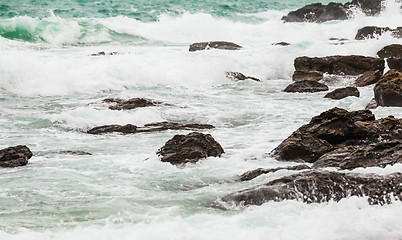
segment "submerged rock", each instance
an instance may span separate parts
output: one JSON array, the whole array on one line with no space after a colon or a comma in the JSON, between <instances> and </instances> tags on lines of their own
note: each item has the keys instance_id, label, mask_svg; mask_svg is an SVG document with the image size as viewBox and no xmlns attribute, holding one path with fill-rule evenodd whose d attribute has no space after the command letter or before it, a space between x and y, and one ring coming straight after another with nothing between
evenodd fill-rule
<instances>
[{"instance_id":1,"label":"submerged rock","mask_svg":"<svg viewBox=\"0 0 402 240\"><path fill-rule=\"evenodd\" d=\"M128 134L141 133L158 132L168 130L192 130L207 129L211 129L215 127L208 124L184 124L168 122L158 122L156 123L147 124L142 127L138 127L134 125L130 124L124 125L106 125L93 128L87 131L87 133L92 134L102 134L115 133Z\"/></svg>"},{"instance_id":2,"label":"submerged rock","mask_svg":"<svg viewBox=\"0 0 402 240\"><path fill-rule=\"evenodd\" d=\"M389 204L396 200L402 201L402 173L396 173L384 176L380 175L372 174L363 175L359 174L322 171L315 170L300 173L278 179L271 181L266 184L258 186L225 196L222 200L226 202L233 203L237 205L260 205L269 201L296 200L302 201L308 203L318 203L332 201L340 201L341 199L353 196L364 197L368 197L369 204Z\"/></svg>"},{"instance_id":3,"label":"submerged rock","mask_svg":"<svg viewBox=\"0 0 402 240\"><path fill-rule=\"evenodd\" d=\"M311 169L309 166L305 165L295 165L297 166L283 167L275 168L271 169L267 169L259 168L255 170L249 171L245 173L240 176L239 177L238 181L248 181L253 179L263 174L272 173L281 170L300 170Z\"/></svg>"},{"instance_id":4,"label":"submerged rock","mask_svg":"<svg viewBox=\"0 0 402 240\"><path fill-rule=\"evenodd\" d=\"M377 55L381 58L388 58L392 57L397 58L402 58L402 45L400 44L392 44L386 46L377 52Z\"/></svg>"},{"instance_id":5,"label":"submerged rock","mask_svg":"<svg viewBox=\"0 0 402 240\"><path fill-rule=\"evenodd\" d=\"M15 167L24 166L28 164L28 159L32 158L32 153L28 147L24 145L20 145L13 147L9 147L5 149L0 150L0 167L5 167L3 168L10 167L8 168Z\"/></svg>"},{"instance_id":6,"label":"submerged rock","mask_svg":"<svg viewBox=\"0 0 402 240\"><path fill-rule=\"evenodd\" d=\"M66 150L62 151L56 153L58 154L73 155L81 156L86 155L92 155L91 153L83 151L75 150Z\"/></svg>"},{"instance_id":7,"label":"submerged rock","mask_svg":"<svg viewBox=\"0 0 402 240\"><path fill-rule=\"evenodd\" d=\"M279 46L287 46L292 45L290 43L286 42L278 42L276 43L272 43L272 45Z\"/></svg>"},{"instance_id":8,"label":"submerged rock","mask_svg":"<svg viewBox=\"0 0 402 240\"><path fill-rule=\"evenodd\" d=\"M109 109L114 110L129 110L137 108L144 107L155 106L163 104L162 102L155 101L150 99L138 98L132 98L127 100L123 99L115 98L108 98L103 100L104 103L112 104L109 107Z\"/></svg>"},{"instance_id":9,"label":"submerged rock","mask_svg":"<svg viewBox=\"0 0 402 240\"><path fill-rule=\"evenodd\" d=\"M375 84L374 91L375 99L379 106L387 106L402 107L402 73L396 70L390 70Z\"/></svg>"},{"instance_id":10,"label":"submerged rock","mask_svg":"<svg viewBox=\"0 0 402 240\"><path fill-rule=\"evenodd\" d=\"M381 78L382 74L383 73L378 70L374 71L369 71L364 73L356 79L354 83L356 87L361 87L373 84L377 82Z\"/></svg>"},{"instance_id":11,"label":"submerged rock","mask_svg":"<svg viewBox=\"0 0 402 240\"><path fill-rule=\"evenodd\" d=\"M241 46L231 42L221 41L213 41L209 42L203 42L195 43L190 45L189 50L190 52L204 50L214 49L231 50L238 50L242 48Z\"/></svg>"},{"instance_id":12,"label":"submerged rock","mask_svg":"<svg viewBox=\"0 0 402 240\"><path fill-rule=\"evenodd\" d=\"M316 3L305 6L297 10L291 12L287 15L281 18L284 22L323 22L334 20L344 20L348 18L348 13L346 9L343 4L339 3L334 3L332 2L327 5L324 5L320 3Z\"/></svg>"},{"instance_id":13,"label":"submerged rock","mask_svg":"<svg viewBox=\"0 0 402 240\"><path fill-rule=\"evenodd\" d=\"M106 53L103 51L96 53L90 55L93 56L99 56L112 55L116 55L120 53L116 52L112 52Z\"/></svg>"},{"instance_id":14,"label":"submerged rock","mask_svg":"<svg viewBox=\"0 0 402 240\"><path fill-rule=\"evenodd\" d=\"M232 80L235 81L242 81L248 79L260 82L261 80L257 78L249 76L245 76L245 75L239 72L226 72L226 76L227 78Z\"/></svg>"},{"instance_id":15,"label":"submerged rock","mask_svg":"<svg viewBox=\"0 0 402 240\"><path fill-rule=\"evenodd\" d=\"M325 95L324 98L336 99L337 100L345 98L351 96L360 97L360 93L356 87L347 87L343 88L340 88L333 91Z\"/></svg>"},{"instance_id":16,"label":"submerged rock","mask_svg":"<svg viewBox=\"0 0 402 240\"><path fill-rule=\"evenodd\" d=\"M196 132L193 132L186 135L175 135L173 138L166 142L164 146L158 150L157 154L162 156L161 161L165 162L169 162L174 165L184 164L189 162L194 163L198 161L203 158L206 158L211 156L216 157L220 157L224 152L224 151L220 144L209 134L204 134Z\"/></svg>"},{"instance_id":17,"label":"submerged rock","mask_svg":"<svg viewBox=\"0 0 402 240\"><path fill-rule=\"evenodd\" d=\"M316 92L327 91L328 90L328 86L325 85L316 81L310 80L304 80L302 81L298 81L294 83L291 84L284 89L284 92L309 92L311 93Z\"/></svg>"},{"instance_id":18,"label":"submerged rock","mask_svg":"<svg viewBox=\"0 0 402 240\"><path fill-rule=\"evenodd\" d=\"M388 27L367 26L366 26L358 30L358 31L355 37L356 40L363 40L367 39L376 38L379 36L380 36L385 33L390 32L392 37L397 38L402 38L402 27L399 27L395 29L392 29Z\"/></svg>"}]
</instances>

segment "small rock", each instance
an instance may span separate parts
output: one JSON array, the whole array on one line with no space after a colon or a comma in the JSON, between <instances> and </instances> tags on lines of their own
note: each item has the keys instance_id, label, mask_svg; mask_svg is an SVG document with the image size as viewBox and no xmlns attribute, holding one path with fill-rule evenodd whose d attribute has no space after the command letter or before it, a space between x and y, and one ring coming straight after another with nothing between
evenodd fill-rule
<instances>
[{"instance_id":1,"label":"small rock","mask_svg":"<svg viewBox=\"0 0 402 240\"><path fill-rule=\"evenodd\" d=\"M24 166L28 164L28 159L32 158L32 153L28 147L24 145L20 145L13 147L9 147L5 149L0 150L0 167L9 168L15 167Z\"/></svg>"},{"instance_id":2,"label":"small rock","mask_svg":"<svg viewBox=\"0 0 402 240\"><path fill-rule=\"evenodd\" d=\"M236 44L231 42L219 41L212 41L210 42L203 42L195 43L190 45L189 50L190 52L204 50L214 49L231 50L238 50L242 48L242 47Z\"/></svg>"},{"instance_id":3,"label":"small rock","mask_svg":"<svg viewBox=\"0 0 402 240\"><path fill-rule=\"evenodd\" d=\"M393 37L398 38L402 38L402 27L399 27L395 29L392 29L388 27L381 27L371 26L367 26L358 30L358 31L355 37L356 40L362 40L374 38L378 38L377 37L382 35L383 33L390 32Z\"/></svg>"},{"instance_id":4,"label":"small rock","mask_svg":"<svg viewBox=\"0 0 402 240\"><path fill-rule=\"evenodd\" d=\"M130 134L137 133L137 126L130 124L126 124L128 125L105 125L96 127L91 129L87 131L87 133L92 134L100 134L115 133Z\"/></svg>"},{"instance_id":5,"label":"small rock","mask_svg":"<svg viewBox=\"0 0 402 240\"><path fill-rule=\"evenodd\" d=\"M58 154L73 155L92 155L91 153L82 151L72 150L64 150L66 151L62 151L58 152Z\"/></svg>"},{"instance_id":6,"label":"small rock","mask_svg":"<svg viewBox=\"0 0 402 240\"><path fill-rule=\"evenodd\" d=\"M323 79L323 72L317 71L302 71L296 70L293 75L292 78L294 81L301 81L305 80L314 81L318 81Z\"/></svg>"},{"instance_id":7,"label":"small rock","mask_svg":"<svg viewBox=\"0 0 402 240\"><path fill-rule=\"evenodd\" d=\"M361 87L373 84L377 82L381 78L382 74L383 73L378 70L374 71L369 71L364 73L355 80L355 86L360 87Z\"/></svg>"},{"instance_id":8,"label":"small rock","mask_svg":"<svg viewBox=\"0 0 402 240\"><path fill-rule=\"evenodd\" d=\"M96 53L90 55L93 56L99 56L112 55L116 55L120 53L116 52L112 52L106 53L103 51Z\"/></svg>"},{"instance_id":9,"label":"small rock","mask_svg":"<svg viewBox=\"0 0 402 240\"><path fill-rule=\"evenodd\" d=\"M397 58L402 58L402 45L400 44L392 44L386 46L379 51L378 50L377 55L381 58L388 58L392 57Z\"/></svg>"},{"instance_id":10,"label":"small rock","mask_svg":"<svg viewBox=\"0 0 402 240\"><path fill-rule=\"evenodd\" d=\"M271 45L280 46L288 46L292 44L285 42L277 42L279 43L274 43Z\"/></svg>"},{"instance_id":11,"label":"small rock","mask_svg":"<svg viewBox=\"0 0 402 240\"><path fill-rule=\"evenodd\" d=\"M376 101L374 97L367 105L365 108L366 110L371 109L375 109L379 106L378 105Z\"/></svg>"},{"instance_id":12,"label":"small rock","mask_svg":"<svg viewBox=\"0 0 402 240\"><path fill-rule=\"evenodd\" d=\"M291 84L284 89L284 92L308 92L312 93L315 92L326 91L328 90L328 86L325 85L316 81L306 80L302 80L304 81L298 81L294 83Z\"/></svg>"},{"instance_id":13,"label":"small rock","mask_svg":"<svg viewBox=\"0 0 402 240\"><path fill-rule=\"evenodd\" d=\"M189 162L194 163L198 161L203 158L206 158L211 156L215 157L219 157L225 152L221 146L212 136L208 134L204 134L196 132L193 132L186 135L176 135L166 143L163 147L158 150L157 154L162 156L161 161L165 162L169 162L174 165L184 164Z\"/></svg>"},{"instance_id":14,"label":"small rock","mask_svg":"<svg viewBox=\"0 0 402 240\"><path fill-rule=\"evenodd\" d=\"M290 12L290 13L282 18L283 21L288 22L324 22L334 20L343 20L348 19L347 10L341 3L334 3L332 2L327 5L324 5L320 3L316 3L305 6L295 11Z\"/></svg>"},{"instance_id":15,"label":"small rock","mask_svg":"<svg viewBox=\"0 0 402 240\"><path fill-rule=\"evenodd\" d=\"M150 99L138 98L132 98L127 100L123 99L113 98L108 98L103 100L104 104L105 103L113 104L109 107L109 109L114 110L129 110L141 107L144 107L155 106L163 104L162 102L155 101Z\"/></svg>"},{"instance_id":16,"label":"small rock","mask_svg":"<svg viewBox=\"0 0 402 240\"><path fill-rule=\"evenodd\" d=\"M402 107L402 73L396 70L390 70L377 82L374 88L374 93L376 101L379 106L387 106Z\"/></svg>"},{"instance_id":17,"label":"small rock","mask_svg":"<svg viewBox=\"0 0 402 240\"><path fill-rule=\"evenodd\" d=\"M242 81L248 79L260 82L261 80L257 78L249 76L245 76L245 75L239 72L226 72L226 76L227 78L232 80L235 81Z\"/></svg>"},{"instance_id":18,"label":"small rock","mask_svg":"<svg viewBox=\"0 0 402 240\"><path fill-rule=\"evenodd\" d=\"M337 100L345 98L351 96L360 97L360 93L356 87L347 87L343 88L340 88L333 91L325 95L324 98L336 99Z\"/></svg>"}]
</instances>

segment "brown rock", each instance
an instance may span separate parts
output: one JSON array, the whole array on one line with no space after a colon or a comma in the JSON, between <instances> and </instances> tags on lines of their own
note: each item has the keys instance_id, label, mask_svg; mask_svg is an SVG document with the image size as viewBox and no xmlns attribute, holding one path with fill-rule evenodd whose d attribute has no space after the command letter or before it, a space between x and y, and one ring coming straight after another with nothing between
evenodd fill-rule
<instances>
[{"instance_id":1,"label":"brown rock","mask_svg":"<svg viewBox=\"0 0 402 240\"><path fill-rule=\"evenodd\" d=\"M356 87L348 87L344 88L340 88L333 91L325 95L324 98L336 99L337 100L345 98L351 96L360 97L360 93Z\"/></svg>"},{"instance_id":2,"label":"brown rock","mask_svg":"<svg viewBox=\"0 0 402 240\"><path fill-rule=\"evenodd\" d=\"M295 92L309 92L311 93L316 92L327 91L328 90L328 86L325 85L316 81L306 80L302 80L304 81L298 81L291 84L284 89L284 92L294 93Z\"/></svg>"},{"instance_id":3,"label":"brown rock","mask_svg":"<svg viewBox=\"0 0 402 240\"><path fill-rule=\"evenodd\" d=\"M392 57L397 58L402 58L402 45L400 44L392 44L386 46L379 51L378 50L377 55L381 58L388 58Z\"/></svg>"},{"instance_id":4,"label":"brown rock","mask_svg":"<svg viewBox=\"0 0 402 240\"><path fill-rule=\"evenodd\" d=\"M132 98L127 100L123 99L115 98L108 98L103 100L104 103L108 103L112 105L108 109L115 110L129 110L137 108L144 107L155 106L163 104L162 102L155 101L150 99L138 98Z\"/></svg>"},{"instance_id":5,"label":"brown rock","mask_svg":"<svg viewBox=\"0 0 402 240\"><path fill-rule=\"evenodd\" d=\"M383 73L378 70L374 71L369 71L364 73L355 80L355 86L360 87L361 87L373 84L377 82L381 78L382 74Z\"/></svg>"},{"instance_id":6,"label":"brown rock","mask_svg":"<svg viewBox=\"0 0 402 240\"><path fill-rule=\"evenodd\" d=\"M318 81L323 79L323 72L317 71L295 71L292 77L293 80L296 81L301 81L305 80L314 81Z\"/></svg>"},{"instance_id":7,"label":"brown rock","mask_svg":"<svg viewBox=\"0 0 402 240\"><path fill-rule=\"evenodd\" d=\"M402 58L396 58L390 57L392 58L388 58L387 61L388 67L391 69L398 70L396 71L402 72Z\"/></svg>"},{"instance_id":8,"label":"brown rock","mask_svg":"<svg viewBox=\"0 0 402 240\"><path fill-rule=\"evenodd\" d=\"M374 88L374 93L376 101L379 106L387 106L402 107L402 73L396 70L390 70L377 82Z\"/></svg>"},{"instance_id":9,"label":"brown rock","mask_svg":"<svg viewBox=\"0 0 402 240\"><path fill-rule=\"evenodd\" d=\"M28 164L28 159L32 158L32 153L28 147L24 145L20 145L13 147L9 147L5 149L0 150L0 167L8 168L15 167L24 166Z\"/></svg>"}]
</instances>

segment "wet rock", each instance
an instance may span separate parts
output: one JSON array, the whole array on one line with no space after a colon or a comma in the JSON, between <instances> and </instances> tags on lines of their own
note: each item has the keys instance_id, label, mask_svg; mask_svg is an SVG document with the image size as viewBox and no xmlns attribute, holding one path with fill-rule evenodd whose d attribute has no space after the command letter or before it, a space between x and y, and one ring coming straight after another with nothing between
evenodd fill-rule
<instances>
[{"instance_id":1,"label":"wet rock","mask_svg":"<svg viewBox=\"0 0 402 240\"><path fill-rule=\"evenodd\" d=\"M249 171L245 173L240 176L239 177L238 181L248 181L253 179L263 174L272 173L281 170L301 170L310 169L310 167L306 165L296 165L298 166L282 167L270 169L267 169L259 168L255 170Z\"/></svg>"},{"instance_id":2,"label":"wet rock","mask_svg":"<svg viewBox=\"0 0 402 240\"><path fill-rule=\"evenodd\" d=\"M212 136L208 134L204 134L196 132L193 132L186 135L176 135L166 143L163 147L158 150L157 154L162 156L161 161L165 162L169 162L174 165L184 164L189 162L194 163L198 161L203 158L206 158L211 156L215 157L219 157L225 152L221 146Z\"/></svg>"},{"instance_id":3,"label":"wet rock","mask_svg":"<svg viewBox=\"0 0 402 240\"><path fill-rule=\"evenodd\" d=\"M380 36L385 33L390 32L392 37L398 38L402 38L402 27L399 27L395 29L392 29L388 27L367 26L366 26L358 30L358 31L355 37L356 40L363 40L367 39L376 38L379 36Z\"/></svg>"},{"instance_id":4,"label":"wet rock","mask_svg":"<svg viewBox=\"0 0 402 240\"><path fill-rule=\"evenodd\" d=\"M402 107L402 73L396 70L390 70L377 82L374 88L374 93L376 101L379 106L385 106Z\"/></svg>"},{"instance_id":5,"label":"wet rock","mask_svg":"<svg viewBox=\"0 0 402 240\"><path fill-rule=\"evenodd\" d=\"M99 56L112 55L116 55L120 53L116 52L112 52L106 53L103 51L96 53L90 55L93 56Z\"/></svg>"},{"instance_id":6,"label":"wet rock","mask_svg":"<svg viewBox=\"0 0 402 240\"><path fill-rule=\"evenodd\" d=\"M236 44L231 42L219 41L212 41L210 42L203 42L195 43L190 45L189 50L190 52L204 50L214 49L231 50L238 50L242 48L242 47Z\"/></svg>"},{"instance_id":7,"label":"wet rock","mask_svg":"<svg viewBox=\"0 0 402 240\"><path fill-rule=\"evenodd\" d=\"M66 151L62 151L58 152L58 154L71 155L83 156L84 155L92 155L91 153L77 150L64 150Z\"/></svg>"},{"instance_id":8,"label":"wet rock","mask_svg":"<svg viewBox=\"0 0 402 240\"><path fill-rule=\"evenodd\" d=\"M388 58L392 57L397 58L402 58L402 45L400 44L392 44L386 46L377 52L377 55L381 58Z\"/></svg>"},{"instance_id":9,"label":"wet rock","mask_svg":"<svg viewBox=\"0 0 402 240\"><path fill-rule=\"evenodd\" d=\"M277 42L279 43L274 43L271 45L280 46L288 46L292 44L285 42Z\"/></svg>"},{"instance_id":10,"label":"wet rock","mask_svg":"<svg viewBox=\"0 0 402 240\"><path fill-rule=\"evenodd\" d=\"M378 105L376 101L374 97L367 105L365 108L366 109L375 109L379 106Z\"/></svg>"},{"instance_id":11,"label":"wet rock","mask_svg":"<svg viewBox=\"0 0 402 240\"><path fill-rule=\"evenodd\" d=\"M314 81L318 81L322 79L323 79L323 72L317 71L295 71L292 77L293 80L296 81L301 81L305 80Z\"/></svg>"},{"instance_id":12,"label":"wet rock","mask_svg":"<svg viewBox=\"0 0 402 240\"><path fill-rule=\"evenodd\" d=\"M388 58L387 61L388 67L391 69L398 70L396 71L402 72L402 58Z\"/></svg>"},{"instance_id":13,"label":"wet rock","mask_svg":"<svg viewBox=\"0 0 402 240\"><path fill-rule=\"evenodd\" d=\"M289 93L296 92L308 92L312 93L315 92L326 91L328 90L328 86L325 85L316 81L308 80L304 80L302 81L298 81L294 83L291 84L284 89L284 92L291 92Z\"/></svg>"},{"instance_id":14,"label":"wet rock","mask_svg":"<svg viewBox=\"0 0 402 240\"><path fill-rule=\"evenodd\" d=\"M364 197L368 197L369 204L389 204L396 200L402 201L402 173L396 173L383 176L384 175L369 174L365 175L350 173L344 173L324 171L319 171L309 171L296 174L271 181L266 184L258 186L225 196L222 200L226 202L233 203L237 205L260 205L269 201L296 200L302 201L308 203L318 203L330 201L340 201L341 199L353 196Z\"/></svg>"},{"instance_id":15,"label":"wet rock","mask_svg":"<svg viewBox=\"0 0 402 240\"><path fill-rule=\"evenodd\" d=\"M215 127L208 124L183 124L168 122L158 122L156 123L147 124L142 127L138 127L134 125L129 124L125 125L107 125L96 127L91 129L86 133L93 134L102 134L115 133L128 134L141 133L158 132L168 130L190 130L211 129Z\"/></svg>"},{"instance_id":16,"label":"wet rock","mask_svg":"<svg viewBox=\"0 0 402 240\"><path fill-rule=\"evenodd\" d=\"M288 22L324 22L334 20L344 20L348 18L347 9L340 3L334 3L332 2L327 5L324 5L320 3L316 3L305 6L295 11L290 12L290 13L282 18L283 21Z\"/></svg>"},{"instance_id":17,"label":"wet rock","mask_svg":"<svg viewBox=\"0 0 402 240\"><path fill-rule=\"evenodd\" d=\"M360 167L364 168L369 167L384 167L388 165L393 165L396 163L402 163L402 139L390 141L383 141L371 144L352 145L337 149L323 155L313 164L313 168L334 167L341 169L352 169Z\"/></svg>"},{"instance_id":18,"label":"wet rock","mask_svg":"<svg viewBox=\"0 0 402 240\"><path fill-rule=\"evenodd\" d=\"M345 7L349 8L356 7L360 8L365 14L369 16L373 16L378 14L380 13L382 9L382 5L384 1L385 0L352 0L352 1L345 4Z\"/></svg>"},{"instance_id":19,"label":"wet rock","mask_svg":"<svg viewBox=\"0 0 402 240\"><path fill-rule=\"evenodd\" d=\"M226 72L226 76L227 78L232 80L235 81L242 81L248 79L260 82L261 80L257 78L249 76L245 76L245 75L239 72Z\"/></svg>"},{"instance_id":20,"label":"wet rock","mask_svg":"<svg viewBox=\"0 0 402 240\"><path fill-rule=\"evenodd\" d=\"M309 72L316 71L324 73L339 75L359 75L364 73L368 71L374 71L378 70L383 73L385 63L383 59L354 55L349 55L347 56L341 56L315 57L299 57L294 60L294 65L296 72L299 71Z\"/></svg>"},{"instance_id":21,"label":"wet rock","mask_svg":"<svg viewBox=\"0 0 402 240\"><path fill-rule=\"evenodd\" d=\"M32 158L32 153L28 147L24 145L19 145L14 147L10 147L0 150L0 167L9 168L15 167L24 166L28 164L28 159Z\"/></svg>"},{"instance_id":22,"label":"wet rock","mask_svg":"<svg viewBox=\"0 0 402 240\"><path fill-rule=\"evenodd\" d=\"M356 79L354 83L356 87L361 87L373 84L377 82L381 78L382 74L383 73L378 70L374 71L369 71L364 73Z\"/></svg>"},{"instance_id":23,"label":"wet rock","mask_svg":"<svg viewBox=\"0 0 402 240\"><path fill-rule=\"evenodd\" d=\"M337 100L345 98L351 96L360 97L360 93L356 87L347 87L343 88L340 88L333 91L325 95L324 98L336 99Z\"/></svg>"},{"instance_id":24,"label":"wet rock","mask_svg":"<svg viewBox=\"0 0 402 240\"><path fill-rule=\"evenodd\" d=\"M141 107L144 107L155 106L163 104L162 102L155 101L150 99L138 98L132 98L127 100L123 99L115 98L108 98L103 100L104 103L112 104L109 107L109 109L114 110L129 110Z\"/></svg>"}]
</instances>

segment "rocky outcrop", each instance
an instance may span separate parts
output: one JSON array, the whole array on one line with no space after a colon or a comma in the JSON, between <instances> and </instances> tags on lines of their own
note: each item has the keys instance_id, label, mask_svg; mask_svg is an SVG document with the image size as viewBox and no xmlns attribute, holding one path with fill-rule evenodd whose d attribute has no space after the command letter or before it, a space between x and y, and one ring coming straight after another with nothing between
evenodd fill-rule
<instances>
[{"instance_id":1,"label":"rocky outcrop","mask_svg":"<svg viewBox=\"0 0 402 240\"><path fill-rule=\"evenodd\" d=\"M316 74L315 72L325 73L339 75L359 75L364 73L368 71L374 71L378 70L383 73L385 63L383 59L354 55L349 55L347 56L339 56L317 57L299 57L294 60L295 75L300 74L297 72L306 72L304 73L312 72Z\"/></svg>"},{"instance_id":2,"label":"rocky outcrop","mask_svg":"<svg viewBox=\"0 0 402 240\"><path fill-rule=\"evenodd\" d=\"M215 127L208 124L183 124L168 122L158 122L156 123L147 124L142 127L138 127L134 125L130 124L124 125L106 125L93 128L87 131L87 133L92 134L104 134L113 133L128 134L141 133L158 132L168 130L190 130L211 129Z\"/></svg>"},{"instance_id":3,"label":"rocky outcrop","mask_svg":"<svg viewBox=\"0 0 402 240\"><path fill-rule=\"evenodd\" d=\"M189 50L191 52L203 50L215 49L230 50L239 50L242 48L241 46L231 42L219 41L213 41L209 42L203 42L195 43L190 45Z\"/></svg>"},{"instance_id":4,"label":"rocky outcrop","mask_svg":"<svg viewBox=\"0 0 402 240\"><path fill-rule=\"evenodd\" d=\"M367 26L366 26L358 30L358 31L355 37L356 40L363 40L367 39L376 38L381 35L388 32L395 38L402 38L402 27L399 27L395 29L392 29L388 27Z\"/></svg>"},{"instance_id":5,"label":"rocky outcrop","mask_svg":"<svg viewBox=\"0 0 402 240\"><path fill-rule=\"evenodd\" d=\"M271 181L266 184L258 186L225 196L222 200L229 203L233 203L236 205L260 205L268 201L297 200L309 203L318 203L332 201L339 201L350 196L367 197L370 204L389 204L396 200L402 201L402 173L396 173L384 176L373 174L362 175L358 174L323 171L309 171L296 174Z\"/></svg>"},{"instance_id":6,"label":"rocky outcrop","mask_svg":"<svg viewBox=\"0 0 402 240\"><path fill-rule=\"evenodd\" d=\"M324 22L334 20L344 20L348 18L348 13L346 9L343 4L339 3L334 3L332 2L327 5L324 5L320 3L316 3L305 6L295 11L290 12L290 13L282 18L283 21L288 22Z\"/></svg>"},{"instance_id":7,"label":"rocky outcrop","mask_svg":"<svg viewBox=\"0 0 402 240\"><path fill-rule=\"evenodd\" d=\"M157 154L162 156L161 161L170 163L174 165L178 165L188 163L195 163L201 159L206 158L211 156L215 157L219 157L225 152L221 146L212 136L208 134L204 134L196 132L193 132L186 135L176 135L166 143L163 147L158 150Z\"/></svg>"},{"instance_id":8,"label":"rocky outcrop","mask_svg":"<svg viewBox=\"0 0 402 240\"><path fill-rule=\"evenodd\" d=\"M377 82L374 88L374 94L376 102L380 106L387 106L402 107L402 73L396 70L390 70Z\"/></svg>"},{"instance_id":9,"label":"rocky outcrop","mask_svg":"<svg viewBox=\"0 0 402 240\"><path fill-rule=\"evenodd\" d=\"M386 46L377 52L377 55L381 58L388 58L392 57L397 58L402 58L402 45L400 44L392 44Z\"/></svg>"},{"instance_id":10,"label":"rocky outcrop","mask_svg":"<svg viewBox=\"0 0 402 240\"><path fill-rule=\"evenodd\" d=\"M32 158L32 153L28 147L24 145L20 145L13 147L9 147L5 149L0 150L0 167L8 168L15 167L24 166L28 164L28 159Z\"/></svg>"},{"instance_id":11,"label":"rocky outcrop","mask_svg":"<svg viewBox=\"0 0 402 240\"><path fill-rule=\"evenodd\" d=\"M111 104L108 109L115 110L129 110L137 108L144 107L155 106L163 104L162 102L155 101L150 99L138 98L132 98L127 100L123 99L115 98L108 98L103 100L104 104L105 103Z\"/></svg>"},{"instance_id":12,"label":"rocky outcrop","mask_svg":"<svg viewBox=\"0 0 402 240\"><path fill-rule=\"evenodd\" d=\"M248 79L255 81L256 81L260 82L261 80L257 78L249 76L245 76L245 75L239 72L226 72L226 78L230 79L234 81L242 81Z\"/></svg>"},{"instance_id":13,"label":"rocky outcrop","mask_svg":"<svg viewBox=\"0 0 402 240\"><path fill-rule=\"evenodd\" d=\"M255 170L249 171L239 176L238 181L248 181L253 179L263 174L266 174L275 172L281 170L289 170L293 171L300 170L310 169L310 167L306 165L295 165L297 166L282 167L270 169L267 169L259 168Z\"/></svg>"},{"instance_id":14,"label":"rocky outcrop","mask_svg":"<svg viewBox=\"0 0 402 240\"><path fill-rule=\"evenodd\" d=\"M345 98L351 96L360 97L360 93L356 87L347 87L343 88L340 88L333 91L325 95L324 98L336 99L337 100Z\"/></svg>"},{"instance_id":15,"label":"rocky outcrop","mask_svg":"<svg viewBox=\"0 0 402 240\"><path fill-rule=\"evenodd\" d=\"M291 84L284 89L284 92L294 93L295 92L309 92L311 93L316 92L327 91L328 90L328 86L325 85L316 81L310 80L304 80L302 81L298 81L294 83Z\"/></svg>"},{"instance_id":16,"label":"rocky outcrop","mask_svg":"<svg viewBox=\"0 0 402 240\"><path fill-rule=\"evenodd\" d=\"M388 58L387 61L388 67L391 69L398 70L396 71L402 72L402 58Z\"/></svg>"},{"instance_id":17,"label":"rocky outcrop","mask_svg":"<svg viewBox=\"0 0 402 240\"><path fill-rule=\"evenodd\" d=\"M369 85L374 84L379 81L380 77L381 79L382 74L383 73L378 70L374 71L369 71L364 73L355 80L354 85L358 87L363 87Z\"/></svg>"},{"instance_id":18,"label":"rocky outcrop","mask_svg":"<svg viewBox=\"0 0 402 240\"><path fill-rule=\"evenodd\" d=\"M381 141L391 141L395 139L402 139L402 119L396 119L392 117L376 120L373 114L368 110L362 110L350 112L340 108L333 108L313 118L308 124L304 125L294 132L277 147L273 150L271 154L281 161L304 161L314 163L323 155L337 149L348 146L355 145L364 145L377 143Z\"/></svg>"}]
</instances>

